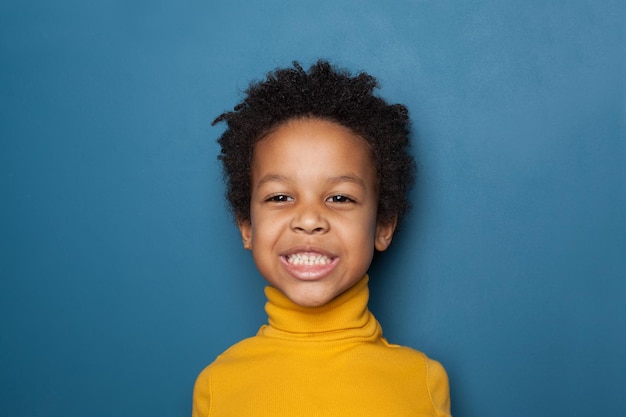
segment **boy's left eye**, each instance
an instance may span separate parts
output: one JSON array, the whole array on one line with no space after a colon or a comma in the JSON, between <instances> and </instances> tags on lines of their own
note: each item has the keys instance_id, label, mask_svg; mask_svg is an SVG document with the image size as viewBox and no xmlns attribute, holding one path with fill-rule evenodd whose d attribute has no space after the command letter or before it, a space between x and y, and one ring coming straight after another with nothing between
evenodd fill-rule
<instances>
[{"instance_id":1,"label":"boy's left eye","mask_svg":"<svg viewBox=\"0 0 626 417\"><path fill-rule=\"evenodd\" d=\"M354 202L354 200L346 196L342 195L335 195L330 197L326 200L329 202L336 203L345 203Z\"/></svg>"}]
</instances>

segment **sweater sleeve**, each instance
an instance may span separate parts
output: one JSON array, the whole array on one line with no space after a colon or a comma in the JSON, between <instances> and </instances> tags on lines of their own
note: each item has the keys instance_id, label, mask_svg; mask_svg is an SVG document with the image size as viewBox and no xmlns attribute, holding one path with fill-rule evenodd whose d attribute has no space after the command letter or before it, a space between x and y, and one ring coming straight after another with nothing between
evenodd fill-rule
<instances>
[{"instance_id":1,"label":"sweater sleeve","mask_svg":"<svg viewBox=\"0 0 626 417\"><path fill-rule=\"evenodd\" d=\"M199 375L195 383L193 393L192 417L208 417L210 408L210 376L209 369L205 368Z\"/></svg>"},{"instance_id":2,"label":"sweater sleeve","mask_svg":"<svg viewBox=\"0 0 626 417\"><path fill-rule=\"evenodd\" d=\"M427 368L427 382L431 400L438 417L451 417L450 405L449 384L446 371L440 363L432 359L428 359Z\"/></svg>"}]
</instances>

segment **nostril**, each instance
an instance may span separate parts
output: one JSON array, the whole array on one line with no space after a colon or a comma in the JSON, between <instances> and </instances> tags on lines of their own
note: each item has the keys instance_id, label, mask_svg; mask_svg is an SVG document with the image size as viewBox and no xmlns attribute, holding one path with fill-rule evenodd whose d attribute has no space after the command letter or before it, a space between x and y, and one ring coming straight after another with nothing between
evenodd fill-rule
<instances>
[{"instance_id":1,"label":"nostril","mask_svg":"<svg viewBox=\"0 0 626 417\"><path fill-rule=\"evenodd\" d=\"M307 205L295 214L290 223L292 230L302 233L313 234L320 234L325 232L329 226L328 222L322 214L320 210L314 207Z\"/></svg>"},{"instance_id":2,"label":"nostril","mask_svg":"<svg viewBox=\"0 0 626 417\"><path fill-rule=\"evenodd\" d=\"M313 234L324 233L325 229L327 228L321 226L312 228L310 228L302 226L297 226L293 227L293 230L309 234Z\"/></svg>"}]
</instances>

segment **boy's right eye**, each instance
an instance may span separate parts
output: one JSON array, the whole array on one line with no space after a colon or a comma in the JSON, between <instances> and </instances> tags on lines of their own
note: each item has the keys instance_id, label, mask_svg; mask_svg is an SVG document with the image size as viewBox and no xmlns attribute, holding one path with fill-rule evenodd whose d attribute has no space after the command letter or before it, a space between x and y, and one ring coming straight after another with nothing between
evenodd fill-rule
<instances>
[{"instance_id":1,"label":"boy's right eye","mask_svg":"<svg viewBox=\"0 0 626 417\"><path fill-rule=\"evenodd\" d=\"M278 202L276 203L288 202L292 201L292 198L286 195L282 194L277 194L279 195L273 195L266 199L267 202Z\"/></svg>"}]
</instances>

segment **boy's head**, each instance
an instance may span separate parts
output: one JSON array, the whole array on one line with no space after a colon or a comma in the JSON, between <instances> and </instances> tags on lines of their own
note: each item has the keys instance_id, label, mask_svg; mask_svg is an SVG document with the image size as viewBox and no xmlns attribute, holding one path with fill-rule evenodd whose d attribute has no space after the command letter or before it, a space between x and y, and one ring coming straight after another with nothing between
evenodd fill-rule
<instances>
[{"instance_id":1,"label":"boy's head","mask_svg":"<svg viewBox=\"0 0 626 417\"><path fill-rule=\"evenodd\" d=\"M223 113L212 123L227 122L227 129L218 141L222 148L220 157L227 185L227 197L237 222L250 219L251 171L253 152L256 143L287 120L309 117L331 121L346 127L369 143L377 178L378 196L377 220L383 223L400 222L409 207L408 193L414 182L415 163L409 152L410 121L407 108L400 104L389 105L382 99L373 94L378 85L373 77L365 73L360 73L354 76L345 71L335 68L325 61L319 61L305 72L296 61L293 68L278 69L268 74L266 80L251 84L246 92L246 97L230 112Z\"/></svg>"},{"instance_id":2,"label":"boy's head","mask_svg":"<svg viewBox=\"0 0 626 417\"><path fill-rule=\"evenodd\" d=\"M306 73L295 63L295 69L276 70L266 81L250 86L247 98L230 113L223 114L216 121L227 120L228 128L219 141L222 146L221 158L228 183L228 197L237 220L245 247L251 250L258 269L265 278L294 302L303 306L319 306L327 303L359 281L367 271L375 250L384 251L389 246L398 220L408 207L406 194L413 180L413 159L408 153L408 120L406 108L399 105L391 106L373 95L374 79L364 74L353 77L334 69L327 62L319 62Z\"/></svg>"}]
</instances>

